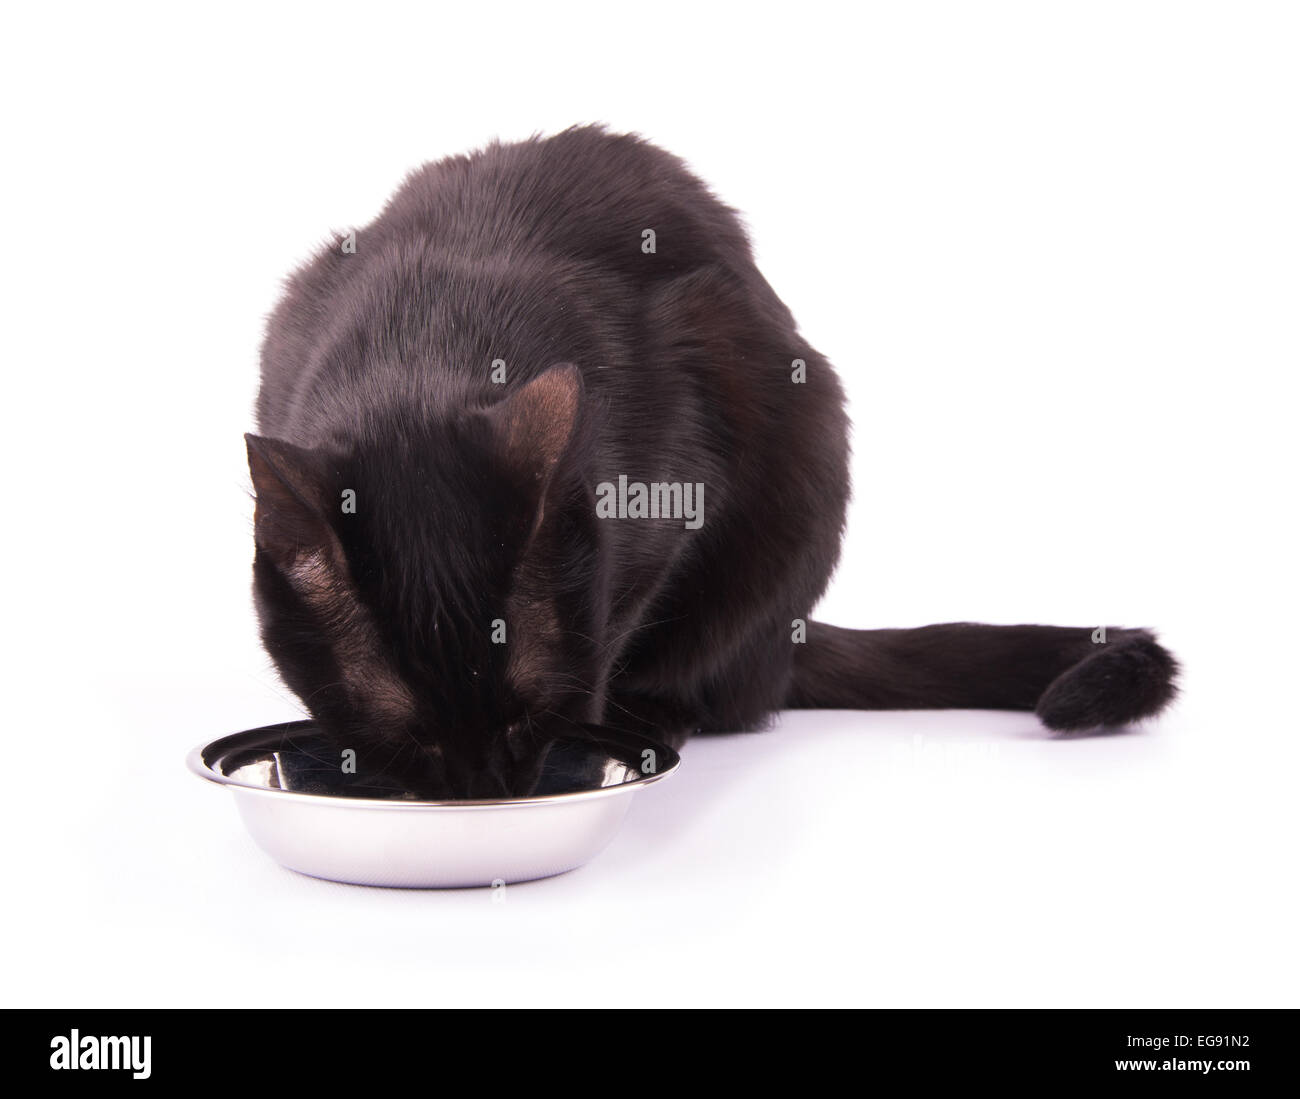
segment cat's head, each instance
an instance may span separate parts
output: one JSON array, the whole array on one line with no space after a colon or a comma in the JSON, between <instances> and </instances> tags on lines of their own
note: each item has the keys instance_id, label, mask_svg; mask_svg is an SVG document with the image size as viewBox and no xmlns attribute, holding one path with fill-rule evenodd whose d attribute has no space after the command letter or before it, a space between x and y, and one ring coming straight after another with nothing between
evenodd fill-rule
<instances>
[{"instance_id":1,"label":"cat's head","mask_svg":"<svg viewBox=\"0 0 1300 1099\"><path fill-rule=\"evenodd\" d=\"M413 786L452 796L523 794L542 745L575 722L594 720L600 708L599 653L592 628L596 530L579 471L585 421L581 374L566 365L552 368L499 403L432 423L371 427L350 450L308 449L253 435L247 437L250 470L256 495L254 589L264 644L284 679L339 747L356 750L360 769L405 776Z\"/></svg>"}]
</instances>

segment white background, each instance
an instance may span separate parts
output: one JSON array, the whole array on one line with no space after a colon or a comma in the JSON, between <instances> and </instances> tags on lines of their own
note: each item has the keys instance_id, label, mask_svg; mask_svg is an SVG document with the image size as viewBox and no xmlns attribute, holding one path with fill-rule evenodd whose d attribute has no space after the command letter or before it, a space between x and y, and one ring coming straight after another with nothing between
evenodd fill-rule
<instances>
[{"instance_id":1,"label":"white background","mask_svg":"<svg viewBox=\"0 0 1300 1099\"><path fill-rule=\"evenodd\" d=\"M4 379L6 738L3 1003L14 1005L827 1004L938 1006L1235 1006L1296 1003L1295 446L1300 178L1296 8L1271 3L800 4L787 6L452 5L175 8L90 5L4 15ZM280 869L246 838L228 794L187 774L183 755L197 742L299 713L259 649L249 595L251 505L241 433L251 428L259 338L282 276L332 229L365 223L409 169L430 158L586 120L637 131L684 157L749 223L762 269L848 385L855 422L855 501L842 565L819 617L863 628L964 620L1155 626L1185 664L1185 694L1169 716L1131 735L1054 740L1026 713L791 713L770 733L693 741L678 777L640 795L616 844L582 871L506 891L390 892L319 882Z\"/></svg>"}]
</instances>

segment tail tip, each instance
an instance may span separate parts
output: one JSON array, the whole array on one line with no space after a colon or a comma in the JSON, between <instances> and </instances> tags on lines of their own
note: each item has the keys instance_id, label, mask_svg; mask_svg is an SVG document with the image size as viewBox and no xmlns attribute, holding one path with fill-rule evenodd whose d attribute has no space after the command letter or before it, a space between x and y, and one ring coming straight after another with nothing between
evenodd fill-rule
<instances>
[{"instance_id":1,"label":"tail tip","mask_svg":"<svg viewBox=\"0 0 1300 1099\"><path fill-rule=\"evenodd\" d=\"M1177 694L1178 662L1147 630L1134 632L1100 644L1097 651L1064 672L1048 686L1037 703L1036 714L1045 726L1058 732L1075 732L1097 728L1123 726L1154 716L1163 710Z\"/></svg>"}]
</instances>

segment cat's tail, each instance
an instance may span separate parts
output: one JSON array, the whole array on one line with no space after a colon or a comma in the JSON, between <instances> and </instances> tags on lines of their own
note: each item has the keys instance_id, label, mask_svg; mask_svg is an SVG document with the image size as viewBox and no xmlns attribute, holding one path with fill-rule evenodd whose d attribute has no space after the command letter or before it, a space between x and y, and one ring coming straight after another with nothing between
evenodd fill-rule
<instances>
[{"instance_id":1,"label":"cat's tail","mask_svg":"<svg viewBox=\"0 0 1300 1099\"><path fill-rule=\"evenodd\" d=\"M1030 625L1008 626L954 623L911 629L853 630L809 621L806 642L795 646L794 676L786 708L895 709L969 708L1032 711L1051 729L1067 731L1126 724L1159 713L1174 696L1178 664L1149 631L1108 627L1072 628Z\"/></svg>"}]
</instances>

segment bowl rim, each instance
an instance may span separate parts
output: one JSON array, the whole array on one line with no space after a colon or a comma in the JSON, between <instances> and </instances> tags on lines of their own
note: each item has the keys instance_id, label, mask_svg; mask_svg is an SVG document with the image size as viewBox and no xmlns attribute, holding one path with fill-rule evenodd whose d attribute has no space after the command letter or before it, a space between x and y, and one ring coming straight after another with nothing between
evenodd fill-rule
<instances>
[{"instance_id":1,"label":"bowl rim","mask_svg":"<svg viewBox=\"0 0 1300 1099\"><path fill-rule=\"evenodd\" d=\"M210 761L248 742L259 742L272 734L317 727L318 722L308 719L268 725L225 735L197 746L186 755L186 766L199 777L218 785L229 787L237 793L245 792L304 802L314 802L342 808L359 807L403 811L436 809L445 810L503 809L543 804L564 804L633 793L674 773L680 764L679 753L666 743L645 735L593 725L580 726L606 739L621 740L633 747L653 749L664 764L655 773L611 786L524 798L414 800L357 797L296 791L239 781L216 770Z\"/></svg>"}]
</instances>

